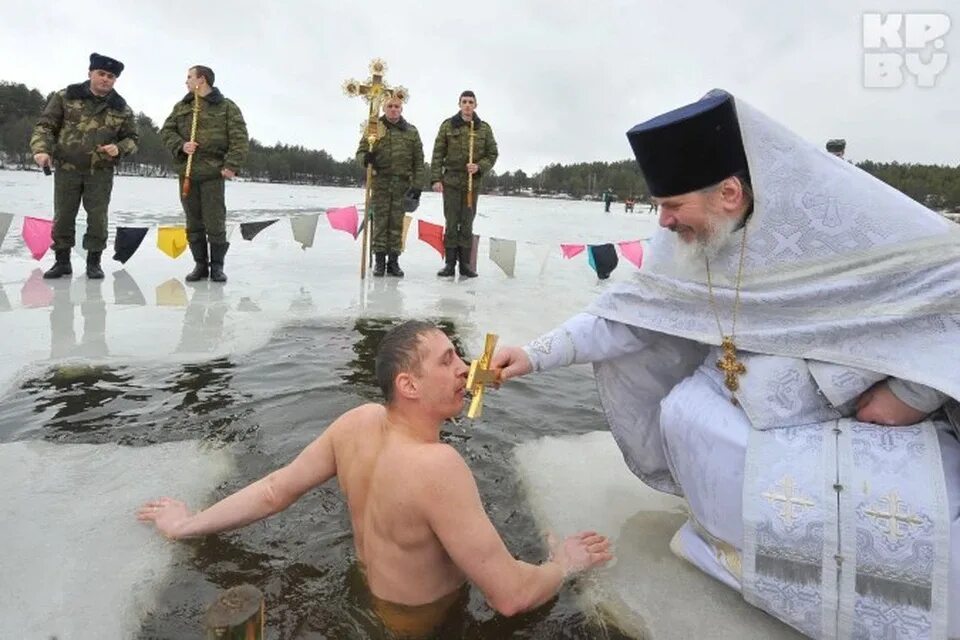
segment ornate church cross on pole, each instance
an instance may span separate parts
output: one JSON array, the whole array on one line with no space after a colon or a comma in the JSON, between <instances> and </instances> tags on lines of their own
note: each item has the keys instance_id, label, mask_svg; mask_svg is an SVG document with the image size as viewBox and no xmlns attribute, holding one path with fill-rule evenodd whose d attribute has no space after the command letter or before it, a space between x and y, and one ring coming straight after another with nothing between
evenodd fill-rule
<instances>
[{"instance_id":1,"label":"ornate church cross on pole","mask_svg":"<svg viewBox=\"0 0 960 640\"><path fill-rule=\"evenodd\" d=\"M382 126L379 121L379 115L382 105L388 98L395 97L406 103L409 93L404 87L391 88L383 80L387 65L382 59L376 58L369 65L370 76L365 83L352 79L346 81L343 86L344 92L351 97L361 96L368 102L369 108L368 117L363 126L369 152L373 150L375 144L383 134ZM372 221L370 210L371 191L374 177L372 165L367 165L366 170L366 178L364 220L362 227L362 250L360 276L364 280L368 261L369 237L368 230Z\"/></svg>"}]
</instances>

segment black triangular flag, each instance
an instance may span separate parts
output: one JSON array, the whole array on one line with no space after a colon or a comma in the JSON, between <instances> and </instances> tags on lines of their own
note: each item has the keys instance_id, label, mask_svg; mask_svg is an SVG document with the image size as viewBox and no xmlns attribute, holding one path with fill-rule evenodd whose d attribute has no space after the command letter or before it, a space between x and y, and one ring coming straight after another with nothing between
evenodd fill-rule
<instances>
[{"instance_id":1,"label":"black triangular flag","mask_svg":"<svg viewBox=\"0 0 960 640\"><path fill-rule=\"evenodd\" d=\"M606 244L589 246L589 263L597 273L599 279L606 279L618 265L619 259L615 248L613 244L608 243Z\"/></svg>"},{"instance_id":2,"label":"black triangular flag","mask_svg":"<svg viewBox=\"0 0 960 640\"><path fill-rule=\"evenodd\" d=\"M240 228L243 239L250 241L262 230L277 222L279 219L271 219L273 220L264 221L241 223Z\"/></svg>"},{"instance_id":3,"label":"black triangular flag","mask_svg":"<svg viewBox=\"0 0 960 640\"><path fill-rule=\"evenodd\" d=\"M117 226L115 236L115 251L113 259L118 261L124 263L136 252L143 240L148 230L146 227L125 227Z\"/></svg>"}]
</instances>

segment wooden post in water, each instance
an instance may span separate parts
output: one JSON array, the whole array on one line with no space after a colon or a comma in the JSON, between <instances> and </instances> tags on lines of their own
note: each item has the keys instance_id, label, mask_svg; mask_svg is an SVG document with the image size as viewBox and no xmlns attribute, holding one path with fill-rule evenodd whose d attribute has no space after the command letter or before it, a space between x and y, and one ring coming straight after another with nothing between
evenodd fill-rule
<instances>
[{"instance_id":1,"label":"wooden post in water","mask_svg":"<svg viewBox=\"0 0 960 640\"><path fill-rule=\"evenodd\" d=\"M265 616L264 597L260 590L248 583L221 592L214 603L209 608L204 618L205 637L209 640L265 640Z\"/></svg>"}]
</instances>

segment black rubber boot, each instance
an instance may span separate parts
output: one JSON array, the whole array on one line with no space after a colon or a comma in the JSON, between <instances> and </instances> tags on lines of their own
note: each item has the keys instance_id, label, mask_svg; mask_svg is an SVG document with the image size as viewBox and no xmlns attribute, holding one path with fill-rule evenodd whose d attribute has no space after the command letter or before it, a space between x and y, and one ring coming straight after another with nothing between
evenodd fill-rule
<instances>
[{"instance_id":1,"label":"black rubber boot","mask_svg":"<svg viewBox=\"0 0 960 640\"><path fill-rule=\"evenodd\" d=\"M86 270L86 275L88 279L104 279L104 274L100 265L102 251L87 251Z\"/></svg>"},{"instance_id":2,"label":"black rubber boot","mask_svg":"<svg viewBox=\"0 0 960 640\"><path fill-rule=\"evenodd\" d=\"M446 247L445 252L445 257L446 263L444 268L437 272L437 276L442 277L453 277L455 273L457 261L457 255L458 249Z\"/></svg>"},{"instance_id":3,"label":"black rubber boot","mask_svg":"<svg viewBox=\"0 0 960 640\"><path fill-rule=\"evenodd\" d=\"M221 244L210 244L210 280L214 282L227 282L227 277L223 270L225 255L229 247L229 243Z\"/></svg>"},{"instance_id":4,"label":"black rubber boot","mask_svg":"<svg viewBox=\"0 0 960 640\"><path fill-rule=\"evenodd\" d=\"M65 275L72 275L72 267L70 261L70 249L55 250L56 261L54 265L43 274L43 278L48 279L60 278Z\"/></svg>"},{"instance_id":5,"label":"black rubber boot","mask_svg":"<svg viewBox=\"0 0 960 640\"><path fill-rule=\"evenodd\" d=\"M400 267L398 262L399 254L397 253L390 253L386 268L387 273L391 276L403 278L404 274Z\"/></svg>"},{"instance_id":6,"label":"black rubber boot","mask_svg":"<svg viewBox=\"0 0 960 640\"><path fill-rule=\"evenodd\" d=\"M383 277L385 273L386 267L386 252L375 252L375 265L373 270L372 275L376 277Z\"/></svg>"},{"instance_id":7,"label":"black rubber boot","mask_svg":"<svg viewBox=\"0 0 960 640\"><path fill-rule=\"evenodd\" d=\"M462 247L458 248L459 262L459 273L462 278L474 278L478 276L477 272L472 270L469 265L469 252Z\"/></svg>"},{"instance_id":8,"label":"black rubber boot","mask_svg":"<svg viewBox=\"0 0 960 640\"><path fill-rule=\"evenodd\" d=\"M192 241L189 245L196 264L194 268L185 278L186 282L195 282L209 278L209 255L207 241Z\"/></svg>"}]
</instances>

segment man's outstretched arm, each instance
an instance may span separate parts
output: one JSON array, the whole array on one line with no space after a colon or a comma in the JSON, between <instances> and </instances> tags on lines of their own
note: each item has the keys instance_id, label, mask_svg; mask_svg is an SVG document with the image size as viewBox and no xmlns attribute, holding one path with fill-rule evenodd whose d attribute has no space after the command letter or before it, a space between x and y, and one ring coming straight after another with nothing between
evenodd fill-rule
<instances>
[{"instance_id":1,"label":"man's outstretched arm","mask_svg":"<svg viewBox=\"0 0 960 640\"><path fill-rule=\"evenodd\" d=\"M604 564L612 558L608 540L594 532L582 532L551 544L551 558L538 566L515 559L510 553L483 508L474 478L467 465L454 449L445 446L444 452L433 459L427 477L431 478L424 501L430 526L453 561L484 594L489 604L501 614L509 616L538 607L556 595L567 576Z\"/></svg>"},{"instance_id":2,"label":"man's outstretched arm","mask_svg":"<svg viewBox=\"0 0 960 640\"><path fill-rule=\"evenodd\" d=\"M199 536L236 529L283 511L305 493L336 475L336 465L333 442L336 433L356 422L365 408L361 407L343 415L309 445L290 463L223 499L207 509L194 513L181 501L166 497L147 502L136 513L140 521L153 522L159 531L166 536L174 539Z\"/></svg>"}]
</instances>

